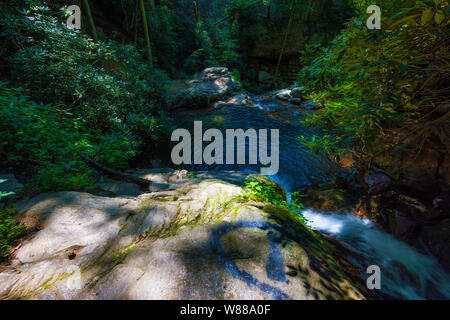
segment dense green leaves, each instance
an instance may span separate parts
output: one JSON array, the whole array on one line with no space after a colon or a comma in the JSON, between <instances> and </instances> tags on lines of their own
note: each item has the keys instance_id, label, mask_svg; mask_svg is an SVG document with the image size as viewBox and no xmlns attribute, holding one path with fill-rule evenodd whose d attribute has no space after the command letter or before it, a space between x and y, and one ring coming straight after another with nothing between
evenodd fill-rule
<instances>
[{"instance_id":1,"label":"dense green leaves","mask_svg":"<svg viewBox=\"0 0 450 320\"><path fill-rule=\"evenodd\" d=\"M289 202L284 199L282 194L277 186L272 182L266 182L263 180L257 179L253 177L250 177L244 181L244 185L246 192L245 197L259 201L263 201L288 211L290 215L300 222L306 225L307 221L306 218L302 215L301 211L304 207L303 204L298 201L299 191L289 195L290 199L291 198Z\"/></svg>"},{"instance_id":2,"label":"dense green leaves","mask_svg":"<svg viewBox=\"0 0 450 320\"><path fill-rule=\"evenodd\" d=\"M0 209L0 260L1 260L8 255L10 249L10 245L14 243L22 234L25 227L23 226L18 226L13 222L12 216L16 213L15 209L7 208L5 209Z\"/></svg>"},{"instance_id":3,"label":"dense green leaves","mask_svg":"<svg viewBox=\"0 0 450 320\"><path fill-rule=\"evenodd\" d=\"M85 121L62 109L50 105L38 104L30 100L22 94L22 90L7 87L5 83L0 83L0 142L0 152L2 160L6 160L12 163L30 163L39 166L38 177L39 186L44 190L79 190L87 187L93 183L91 171L85 162L83 157L94 157L103 160L113 167L122 168L126 166L128 160L136 154L136 147L130 137L114 135L103 136L100 131L88 129L85 125Z\"/></svg>"},{"instance_id":4,"label":"dense green leaves","mask_svg":"<svg viewBox=\"0 0 450 320\"><path fill-rule=\"evenodd\" d=\"M361 10L361 15L351 20L346 28L333 42L332 46L321 51L300 74L300 81L308 87L310 98L315 100L323 109L306 120L307 124L328 129L331 134L310 140L302 139L303 143L338 160L340 154L353 150L356 155L361 155L368 159L377 154L394 148L419 147L427 142L437 144L439 148L447 148L448 137L445 131L448 126L448 98L449 92L447 87L449 71L448 24L438 15L448 11L448 2L438 1L419 2L406 10L402 1L390 1L391 12L383 12L383 23L382 30L368 30L363 22L366 17ZM361 8L364 1L358 1ZM438 19L432 19L437 13Z\"/></svg>"},{"instance_id":5,"label":"dense green leaves","mask_svg":"<svg viewBox=\"0 0 450 320\"><path fill-rule=\"evenodd\" d=\"M43 190L83 189L94 183L93 175L85 161L86 157L93 158L113 168L122 169L140 152L140 147L144 145L148 151L157 147L167 134L170 122L163 110L165 99L163 87L167 79L163 71L156 69L150 70L147 61L133 46L119 44L113 41L94 41L81 32L68 29L59 14L44 6L31 5L25 10L19 11L15 8L1 8L1 37L9 43L6 59L10 68L12 84L0 83L0 135L2 143L0 147L0 160L13 164L22 163L31 164L38 167L38 185Z\"/></svg>"}]
</instances>

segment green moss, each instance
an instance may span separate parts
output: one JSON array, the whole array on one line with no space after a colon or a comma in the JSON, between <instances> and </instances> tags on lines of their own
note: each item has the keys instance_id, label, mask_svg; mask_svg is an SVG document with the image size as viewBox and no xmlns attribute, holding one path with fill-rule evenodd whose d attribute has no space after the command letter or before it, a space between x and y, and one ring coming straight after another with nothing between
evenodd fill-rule
<instances>
[{"instance_id":1,"label":"green moss","mask_svg":"<svg viewBox=\"0 0 450 320\"><path fill-rule=\"evenodd\" d=\"M50 277L49 279L44 282L44 283L40 285L40 288L44 288L45 290L49 289L52 285L51 281L53 280L53 277Z\"/></svg>"},{"instance_id":2,"label":"green moss","mask_svg":"<svg viewBox=\"0 0 450 320\"><path fill-rule=\"evenodd\" d=\"M267 204L263 209L263 211L271 215L271 216L279 218L282 221L280 221L288 231L294 232L294 234L299 235L306 235L314 237L316 239L320 239L320 234L316 233L311 229L307 226L303 219L296 215L286 208L281 207L271 204Z\"/></svg>"},{"instance_id":3,"label":"green moss","mask_svg":"<svg viewBox=\"0 0 450 320\"><path fill-rule=\"evenodd\" d=\"M122 261L133 249L137 247L138 243L139 242L132 242L127 246L119 249L112 252L112 255L113 261Z\"/></svg>"},{"instance_id":4,"label":"green moss","mask_svg":"<svg viewBox=\"0 0 450 320\"><path fill-rule=\"evenodd\" d=\"M157 202L157 201L153 199L149 199L142 202L140 207L139 209L139 213L141 213L145 211L153 208Z\"/></svg>"}]
</instances>

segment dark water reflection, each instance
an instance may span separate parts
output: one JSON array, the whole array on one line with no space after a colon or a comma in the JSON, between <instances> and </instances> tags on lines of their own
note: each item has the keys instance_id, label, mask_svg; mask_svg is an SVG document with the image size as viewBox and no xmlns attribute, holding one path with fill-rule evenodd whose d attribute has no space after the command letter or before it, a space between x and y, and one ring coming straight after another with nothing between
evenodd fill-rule
<instances>
[{"instance_id":1,"label":"dark water reflection","mask_svg":"<svg viewBox=\"0 0 450 320\"><path fill-rule=\"evenodd\" d=\"M302 135L309 137L314 133L299 122L307 115L305 110L300 107L287 104L279 104L270 99L262 102L255 98L254 105L245 107L237 106L230 106L219 109L201 110L180 110L176 116L176 127L190 130L193 140L193 121L203 121L203 132L211 128L220 129L225 138L225 129L241 129L245 130L252 128L256 130L261 129L278 129L280 134L279 149L279 171L277 175L269 177L282 184L287 191L302 189L316 179L326 177L330 164L327 160L316 155L311 154L299 143L298 136ZM204 165L192 165L185 167L192 171L215 170L237 170L255 172L260 172L261 165L225 165ZM248 140L246 140L246 163L248 163ZM206 142L202 145L205 147L210 142ZM270 146L270 133L268 139Z\"/></svg>"}]
</instances>

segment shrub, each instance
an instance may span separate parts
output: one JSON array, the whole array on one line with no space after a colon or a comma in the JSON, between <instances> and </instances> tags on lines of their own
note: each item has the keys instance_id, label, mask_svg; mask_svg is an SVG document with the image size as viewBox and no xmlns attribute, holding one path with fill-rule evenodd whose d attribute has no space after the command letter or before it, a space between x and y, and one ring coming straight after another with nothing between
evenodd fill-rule
<instances>
[{"instance_id":1,"label":"shrub","mask_svg":"<svg viewBox=\"0 0 450 320\"><path fill-rule=\"evenodd\" d=\"M44 190L82 190L94 182L92 172L84 158L89 157L116 169L124 169L130 160L140 153L143 144L147 150L156 149L167 137L171 123L170 118L162 109L165 103L164 85L168 78L163 71L155 68L151 70L142 54L132 46L110 41L95 42L86 35L78 31L69 29L57 18L63 18L60 12L51 11L43 1L20 1L25 8L20 12L14 7L8 8L0 5L0 17L1 37L8 43L7 50L3 51L9 64L13 82L18 89L0 82L0 117L1 158L11 162L19 160L39 166L38 177L39 187Z\"/></svg>"},{"instance_id":2,"label":"shrub","mask_svg":"<svg viewBox=\"0 0 450 320\"><path fill-rule=\"evenodd\" d=\"M85 120L67 111L49 104L37 103L28 99L23 93L22 89L8 88L6 83L0 83L0 139L2 143L0 147L0 158L11 162L22 161L39 165L38 179L40 187L44 190L80 190L89 186L93 181L91 171L85 161L85 157L92 157L100 160L115 168L124 168L128 160L135 156L138 143L128 135L117 133L102 135L100 131L87 128Z\"/></svg>"},{"instance_id":3,"label":"shrub","mask_svg":"<svg viewBox=\"0 0 450 320\"><path fill-rule=\"evenodd\" d=\"M449 73L448 26L448 2L443 0L421 1L405 10L399 9L406 4L402 1L392 1L386 9L397 10L391 13L383 12L383 23L382 30L368 30L365 26L365 1L356 1L361 10L360 15L349 22L345 30L335 39L330 47L323 50L312 63L301 71L299 79L308 88L309 98L314 99L323 109L309 117L305 122L313 127L325 128L329 131L326 135L316 136L311 139L302 138L302 143L337 160L341 154L352 151L355 157L367 162L378 154L395 150L399 151L419 149L426 143L434 144L441 148L448 148L449 113L447 108L449 91L447 86Z\"/></svg>"},{"instance_id":4,"label":"shrub","mask_svg":"<svg viewBox=\"0 0 450 320\"><path fill-rule=\"evenodd\" d=\"M283 199L283 196L280 191L275 184L257 179L253 177L248 177L244 182L244 186L246 190L245 197L254 199L258 201L263 201L272 204L277 207L284 209L288 211L290 215L303 224L306 225L307 221L305 217L302 215L301 210L305 207L296 199L300 196L298 192L288 195L291 199L290 202Z\"/></svg>"},{"instance_id":5,"label":"shrub","mask_svg":"<svg viewBox=\"0 0 450 320\"><path fill-rule=\"evenodd\" d=\"M164 104L164 94L161 90L166 79L163 72L159 70L151 71L141 54L131 46L110 42L95 42L86 35L74 30L69 29L62 23L41 8L36 8L23 15L6 15L4 22L6 36L16 34L17 45L22 48L9 58L16 80L26 84L26 88L32 95L35 100L51 102L64 105L73 112L83 115L90 126L110 130L125 119L127 114L138 111L152 113L156 110L155 104Z\"/></svg>"},{"instance_id":6,"label":"shrub","mask_svg":"<svg viewBox=\"0 0 450 320\"><path fill-rule=\"evenodd\" d=\"M10 247L18 238L22 235L25 228L24 226L18 226L14 224L12 217L16 212L16 210L11 208L4 209L0 209L0 260L4 259L9 253Z\"/></svg>"}]
</instances>

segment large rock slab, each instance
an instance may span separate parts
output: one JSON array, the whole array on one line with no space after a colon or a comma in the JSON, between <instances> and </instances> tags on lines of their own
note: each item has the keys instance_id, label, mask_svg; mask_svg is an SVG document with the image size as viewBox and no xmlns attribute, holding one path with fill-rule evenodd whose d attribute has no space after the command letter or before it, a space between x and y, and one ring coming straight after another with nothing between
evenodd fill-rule
<instances>
[{"instance_id":1,"label":"large rock slab","mask_svg":"<svg viewBox=\"0 0 450 320\"><path fill-rule=\"evenodd\" d=\"M134 198L111 198L95 196L86 193L66 192L41 195L31 200L20 203L18 219L34 218L39 224L39 231L24 241L9 263L0 267L0 298L5 299L364 299L360 283L351 280L346 270L346 262L331 255L334 244L318 237L287 212L270 204L250 202L240 184L246 175L238 172L220 172L217 177L212 173L200 173L194 178L179 183L176 190L147 193ZM155 172L140 172L163 182L171 173L161 173L158 179Z\"/></svg>"}]
</instances>

